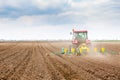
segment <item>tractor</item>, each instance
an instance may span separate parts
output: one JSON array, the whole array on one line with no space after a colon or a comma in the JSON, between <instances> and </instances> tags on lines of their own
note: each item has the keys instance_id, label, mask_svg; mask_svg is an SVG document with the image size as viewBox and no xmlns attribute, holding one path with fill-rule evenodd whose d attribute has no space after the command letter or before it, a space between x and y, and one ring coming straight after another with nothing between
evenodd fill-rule
<instances>
[{"instance_id":1,"label":"tractor","mask_svg":"<svg viewBox=\"0 0 120 80\"><path fill-rule=\"evenodd\" d=\"M72 44L75 48L76 48L82 45L82 44L86 45L90 45L91 41L90 43L90 40L88 40L88 34L87 36L88 31L86 30L74 30L73 28L72 32L73 31Z\"/></svg>"},{"instance_id":2,"label":"tractor","mask_svg":"<svg viewBox=\"0 0 120 80\"><path fill-rule=\"evenodd\" d=\"M91 42L92 41L88 40L88 31L86 30L73 30L75 29L71 30L73 31L72 35L73 33L72 41L72 45L70 47L69 52L78 54L87 53L89 52L89 48L88 47L90 46Z\"/></svg>"},{"instance_id":3,"label":"tractor","mask_svg":"<svg viewBox=\"0 0 120 80\"><path fill-rule=\"evenodd\" d=\"M69 49L65 48L62 48L62 53L65 54L72 54L70 53L74 54L78 54L77 55L84 53L88 53L89 52L89 48L88 47L90 46L91 42L92 41L88 40L88 34L87 36L88 31L86 30L74 30L74 28L70 34L72 35L72 45L69 46Z\"/></svg>"}]
</instances>

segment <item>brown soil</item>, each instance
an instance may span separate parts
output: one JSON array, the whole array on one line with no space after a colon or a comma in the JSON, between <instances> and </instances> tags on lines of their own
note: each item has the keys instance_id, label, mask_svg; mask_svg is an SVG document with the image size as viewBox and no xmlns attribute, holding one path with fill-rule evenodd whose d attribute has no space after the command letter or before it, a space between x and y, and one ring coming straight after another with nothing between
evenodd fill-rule
<instances>
[{"instance_id":1,"label":"brown soil","mask_svg":"<svg viewBox=\"0 0 120 80\"><path fill-rule=\"evenodd\" d=\"M68 47L69 43L61 42L26 42L12 43L8 42L10 43L0 43L0 80L120 80L120 64L119 59L120 61L120 55L109 55L95 54L79 56L73 55L68 55L54 54L54 52L59 52L62 46L63 47ZM118 52L120 51L119 46L120 48L119 44L103 44L109 49L113 50L113 49Z\"/></svg>"}]
</instances>

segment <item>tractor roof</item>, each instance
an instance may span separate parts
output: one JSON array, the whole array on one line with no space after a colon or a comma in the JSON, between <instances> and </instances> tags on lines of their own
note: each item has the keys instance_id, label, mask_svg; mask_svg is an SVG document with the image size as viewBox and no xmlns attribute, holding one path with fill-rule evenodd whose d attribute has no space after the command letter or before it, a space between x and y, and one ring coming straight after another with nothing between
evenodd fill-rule
<instances>
[{"instance_id":1,"label":"tractor roof","mask_svg":"<svg viewBox=\"0 0 120 80\"><path fill-rule=\"evenodd\" d=\"M87 30L75 30L73 29L74 34L75 33L78 33L87 32Z\"/></svg>"}]
</instances>

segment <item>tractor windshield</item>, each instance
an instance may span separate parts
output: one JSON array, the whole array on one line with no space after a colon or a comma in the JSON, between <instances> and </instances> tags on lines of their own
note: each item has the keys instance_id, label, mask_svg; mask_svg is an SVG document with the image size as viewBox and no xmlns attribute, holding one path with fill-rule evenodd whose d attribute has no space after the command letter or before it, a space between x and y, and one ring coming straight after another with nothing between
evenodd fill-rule
<instances>
[{"instance_id":1,"label":"tractor windshield","mask_svg":"<svg viewBox=\"0 0 120 80\"><path fill-rule=\"evenodd\" d=\"M87 33L74 33L74 39L87 39Z\"/></svg>"}]
</instances>

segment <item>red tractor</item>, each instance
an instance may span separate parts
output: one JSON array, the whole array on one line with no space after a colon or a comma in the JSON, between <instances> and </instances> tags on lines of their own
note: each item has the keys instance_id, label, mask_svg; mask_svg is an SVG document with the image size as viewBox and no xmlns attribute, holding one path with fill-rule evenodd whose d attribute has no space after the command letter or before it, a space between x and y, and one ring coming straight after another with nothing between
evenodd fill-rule
<instances>
[{"instance_id":1,"label":"red tractor","mask_svg":"<svg viewBox=\"0 0 120 80\"><path fill-rule=\"evenodd\" d=\"M76 54L80 53L80 54L85 52L86 53L87 53L89 48L88 47L91 43L90 39L89 41L88 38L88 34L87 36L88 32L87 30L74 30L73 28L72 32L73 31L72 35L73 34L72 40L72 44L69 49L69 52L74 53L78 53Z\"/></svg>"},{"instance_id":2,"label":"red tractor","mask_svg":"<svg viewBox=\"0 0 120 80\"><path fill-rule=\"evenodd\" d=\"M75 29L72 30L73 32L72 42L73 46L77 48L78 47L84 43L84 44L89 45L91 43L89 39L88 41L88 34L87 36L88 31L86 30L73 30Z\"/></svg>"},{"instance_id":3,"label":"red tractor","mask_svg":"<svg viewBox=\"0 0 120 80\"><path fill-rule=\"evenodd\" d=\"M86 52L84 53L88 52L88 48L89 50L88 45L90 45L91 41L90 43L90 39L89 41L88 38L87 32L88 34L87 30L73 30L75 29L71 30L74 32L70 33L73 35L72 40L72 45L69 46L69 49L65 48L62 48L62 53L66 53L64 54L70 53L68 54L72 53L75 54L73 53L80 54L84 52Z\"/></svg>"}]
</instances>

